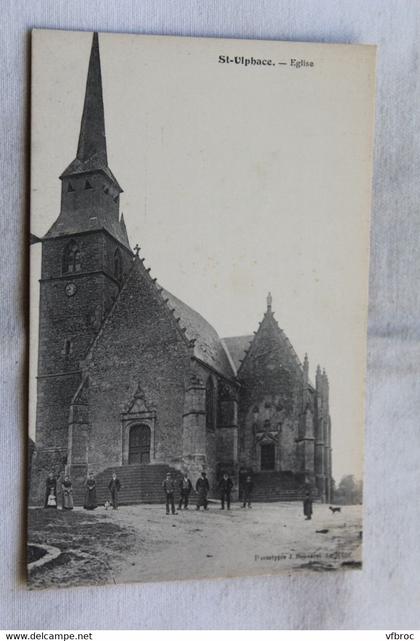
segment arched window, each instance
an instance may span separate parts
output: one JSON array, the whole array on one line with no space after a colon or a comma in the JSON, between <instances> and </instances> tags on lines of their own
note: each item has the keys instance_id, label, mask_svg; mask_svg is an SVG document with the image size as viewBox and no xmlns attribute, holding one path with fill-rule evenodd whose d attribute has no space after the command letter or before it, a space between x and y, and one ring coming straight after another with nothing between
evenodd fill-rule
<instances>
[{"instance_id":1,"label":"arched window","mask_svg":"<svg viewBox=\"0 0 420 641\"><path fill-rule=\"evenodd\" d=\"M213 379L210 375L207 380L206 387L206 395L205 399L206 403L206 429L212 432L215 428L215 417L216 411L215 387Z\"/></svg>"},{"instance_id":2,"label":"arched window","mask_svg":"<svg viewBox=\"0 0 420 641\"><path fill-rule=\"evenodd\" d=\"M77 243L72 239L66 246L64 250L63 257L63 273L72 273L80 271L81 267L80 256L80 252Z\"/></svg>"},{"instance_id":3,"label":"arched window","mask_svg":"<svg viewBox=\"0 0 420 641\"><path fill-rule=\"evenodd\" d=\"M121 280L122 276L122 264L121 253L119 249L116 249L115 253L114 254L114 277L119 281Z\"/></svg>"}]
</instances>

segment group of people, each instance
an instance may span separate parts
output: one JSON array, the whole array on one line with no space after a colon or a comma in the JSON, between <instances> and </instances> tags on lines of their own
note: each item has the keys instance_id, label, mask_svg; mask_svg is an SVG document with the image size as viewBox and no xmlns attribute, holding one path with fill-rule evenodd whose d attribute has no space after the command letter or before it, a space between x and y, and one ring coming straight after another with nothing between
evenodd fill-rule
<instances>
[{"instance_id":1,"label":"group of people","mask_svg":"<svg viewBox=\"0 0 420 641\"><path fill-rule=\"evenodd\" d=\"M176 514L175 505L175 495L178 488L179 494L178 510L188 510L190 497L193 490L193 485L186 471L180 480L176 481L169 471L162 484L166 499L166 514ZM46 480L45 499L44 508L58 508L58 488L61 488L61 506L63 510L72 510L74 506L73 499L73 486L70 478L67 474L60 481L51 471ZM206 472L203 471L195 484L195 491L197 495L196 510L204 509L208 511L208 496L210 487ZM218 488L221 505L220 509L230 510L231 504L231 496L234 485L232 480L228 474L224 473L218 484ZM84 485L85 489L84 508L88 510L93 510L97 507L96 482L93 473L89 473ZM242 502L241 508L251 508L251 501L253 489L253 481L251 475L246 475L240 485L240 498ZM114 471L108 486L110 499L105 505L118 510L118 499L122 484ZM307 520L311 520L313 499L311 491L306 491L303 503L303 512Z\"/></svg>"},{"instance_id":2,"label":"group of people","mask_svg":"<svg viewBox=\"0 0 420 641\"><path fill-rule=\"evenodd\" d=\"M62 480L56 478L52 472L50 472L47 477L46 482L44 508L58 508L58 490L61 489L61 498L62 504L61 506L63 510L73 510L73 496L72 483L68 475L65 475Z\"/></svg>"},{"instance_id":3,"label":"group of people","mask_svg":"<svg viewBox=\"0 0 420 641\"><path fill-rule=\"evenodd\" d=\"M178 486L179 496L178 510L189 508L189 499L194 487L186 471L177 484L169 471L162 484L163 489L166 497L166 514L176 514L175 505L175 494ZM208 508L208 496L210 487L206 472L203 471L195 484L195 491L197 495L196 510L199 510L202 506L206 511ZM218 485L218 489L221 502L221 510L225 509L230 510L231 502L231 495L234 485L232 480L227 473L224 473ZM242 496L242 508L251 508L251 498L253 487L252 476L247 476L240 489Z\"/></svg>"},{"instance_id":4,"label":"group of people","mask_svg":"<svg viewBox=\"0 0 420 641\"><path fill-rule=\"evenodd\" d=\"M57 479L51 471L47 477L46 482L44 508L55 508L59 507L59 492L61 489L61 506L63 510L72 510L74 506L73 497L73 485L70 476L66 475L61 479ZM84 508L88 510L93 510L97 507L96 482L93 473L90 472L84 484L85 491L84 502ZM118 509L118 495L121 488L121 484L115 472L114 472L108 485L108 489L110 494L110 501L107 501L107 505L112 506L113 509Z\"/></svg>"}]
</instances>

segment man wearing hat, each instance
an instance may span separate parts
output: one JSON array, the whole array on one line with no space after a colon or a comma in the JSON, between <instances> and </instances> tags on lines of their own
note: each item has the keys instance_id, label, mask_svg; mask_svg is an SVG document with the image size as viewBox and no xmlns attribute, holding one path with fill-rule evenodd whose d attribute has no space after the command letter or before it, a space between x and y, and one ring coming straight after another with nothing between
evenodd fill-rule
<instances>
[{"instance_id":1,"label":"man wearing hat","mask_svg":"<svg viewBox=\"0 0 420 641\"><path fill-rule=\"evenodd\" d=\"M174 497L175 491L175 484L173 480L170 472L168 472L162 484L162 486L166 496L166 513L168 516L170 512L168 507L171 507L171 511L174 516L176 514L175 509Z\"/></svg>"},{"instance_id":2,"label":"man wearing hat","mask_svg":"<svg viewBox=\"0 0 420 641\"><path fill-rule=\"evenodd\" d=\"M197 504L196 508L198 511L202 505L206 511L208 508L208 502L207 497L209 490L209 482L206 473L203 471L197 481L196 486L196 491L198 495Z\"/></svg>"}]
</instances>

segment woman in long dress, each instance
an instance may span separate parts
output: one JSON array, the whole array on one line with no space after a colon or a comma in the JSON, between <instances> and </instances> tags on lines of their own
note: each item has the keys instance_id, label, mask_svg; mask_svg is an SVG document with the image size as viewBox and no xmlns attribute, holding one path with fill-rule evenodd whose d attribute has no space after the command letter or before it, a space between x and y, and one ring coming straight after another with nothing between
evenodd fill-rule
<instances>
[{"instance_id":1,"label":"woman in long dress","mask_svg":"<svg viewBox=\"0 0 420 641\"><path fill-rule=\"evenodd\" d=\"M72 483L68 475L66 475L61 485L62 487L62 504L63 510L73 510L73 500L72 487Z\"/></svg>"},{"instance_id":2,"label":"woman in long dress","mask_svg":"<svg viewBox=\"0 0 420 641\"><path fill-rule=\"evenodd\" d=\"M93 473L89 473L87 480L85 484L86 490L85 494L84 509L92 510L97 507L96 490L96 482L94 478Z\"/></svg>"}]
</instances>

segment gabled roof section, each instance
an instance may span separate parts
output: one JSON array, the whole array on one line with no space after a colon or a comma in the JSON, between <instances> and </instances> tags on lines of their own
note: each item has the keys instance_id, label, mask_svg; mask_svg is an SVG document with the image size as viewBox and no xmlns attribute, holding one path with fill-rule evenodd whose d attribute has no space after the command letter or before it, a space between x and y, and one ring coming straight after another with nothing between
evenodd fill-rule
<instances>
[{"instance_id":1,"label":"gabled roof section","mask_svg":"<svg viewBox=\"0 0 420 641\"><path fill-rule=\"evenodd\" d=\"M255 352L255 346L260 340L264 340L263 337L269 335L273 338L282 352L295 367L302 370L302 364L298 356L286 334L279 326L272 310L272 298L270 292L267 297L267 309L257 331L255 332L250 343L245 347L245 341L240 341L246 337L235 337L232 339L232 349L238 351L243 348L240 365L237 367L239 378L241 370L245 365L248 359L252 357Z\"/></svg>"},{"instance_id":2,"label":"gabled roof section","mask_svg":"<svg viewBox=\"0 0 420 641\"><path fill-rule=\"evenodd\" d=\"M126 278L115 302L92 344L87 356L87 361L92 356L95 346L107 323L111 321L119 306L121 300L132 296L136 289L135 283L136 279L141 279L147 283L153 295L161 306L161 313L166 315L181 338L191 351L191 355L210 367L226 378L231 379L235 378L235 374L222 342L216 331L201 315L172 294L158 285L156 279L150 275L150 269L146 269L143 264L144 260L137 255L133 258L133 265Z\"/></svg>"}]
</instances>

